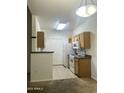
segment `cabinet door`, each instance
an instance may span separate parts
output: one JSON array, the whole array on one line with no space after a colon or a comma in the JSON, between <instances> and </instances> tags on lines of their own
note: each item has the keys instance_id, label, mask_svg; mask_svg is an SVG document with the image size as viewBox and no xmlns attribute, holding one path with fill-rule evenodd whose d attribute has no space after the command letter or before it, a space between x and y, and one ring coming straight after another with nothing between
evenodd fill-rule
<instances>
[{"instance_id":1,"label":"cabinet door","mask_svg":"<svg viewBox=\"0 0 124 93\"><path fill-rule=\"evenodd\" d=\"M83 48L89 49L90 47L90 32L84 32L79 35L80 37L80 47Z\"/></svg>"},{"instance_id":2,"label":"cabinet door","mask_svg":"<svg viewBox=\"0 0 124 93\"><path fill-rule=\"evenodd\" d=\"M75 60L75 74L79 76L79 63L78 65L79 62Z\"/></svg>"},{"instance_id":3,"label":"cabinet door","mask_svg":"<svg viewBox=\"0 0 124 93\"><path fill-rule=\"evenodd\" d=\"M72 38L72 42L75 42L75 37L73 36Z\"/></svg>"},{"instance_id":4,"label":"cabinet door","mask_svg":"<svg viewBox=\"0 0 124 93\"><path fill-rule=\"evenodd\" d=\"M79 35L76 35L75 37L75 41L79 41Z\"/></svg>"},{"instance_id":5,"label":"cabinet door","mask_svg":"<svg viewBox=\"0 0 124 93\"><path fill-rule=\"evenodd\" d=\"M80 73L80 77L91 77L91 59L89 58L90 59L87 58L85 59L81 59L79 62L79 67Z\"/></svg>"},{"instance_id":6,"label":"cabinet door","mask_svg":"<svg viewBox=\"0 0 124 93\"><path fill-rule=\"evenodd\" d=\"M80 41L79 39L80 43L80 47L83 48L84 48L84 34L82 32L80 35L79 33Z\"/></svg>"},{"instance_id":7,"label":"cabinet door","mask_svg":"<svg viewBox=\"0 0 124 93\"><path fill-rule=\"evenodd\" d=\"M90 32L84 32L84 48L88 48L86 49L90 48Z\"/></svg>"},{"instance_id":8,"label":"cabinet door","mask_svg":"<svg viewBox=\"0 0 124 93\"><path fill-rule=\"evenodd\" d=\"M69 37L68 39L68 43L72 43L72 37Z\"/></svg>"},{"instance_id":9,"label":"cabinet door","mask_svg":"<svg viewBox=\"0 0 124 93\"><path fill-rule=\"evenodd\" d=\"M44 48L44 32L37 32L37 48Z\"/></svg>"}]
</instances>

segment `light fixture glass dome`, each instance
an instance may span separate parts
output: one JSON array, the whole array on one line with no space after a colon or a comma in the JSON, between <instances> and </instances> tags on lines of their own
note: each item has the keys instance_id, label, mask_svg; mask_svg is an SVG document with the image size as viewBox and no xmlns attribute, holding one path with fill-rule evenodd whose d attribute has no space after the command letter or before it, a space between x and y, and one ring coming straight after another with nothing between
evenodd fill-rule
<instances>
[{"instance_id":1,"label":"light fixture glass dome","mask_svg":"<svg viewBox=\"0 0 124 93\"><path fill-rule=\"evenodd\" d=\"M81 17L87 17L93 15L96 11L96 5L85 5L87 6L83 6L77 9L76 14Z\"/></svg>"}]
</instances>

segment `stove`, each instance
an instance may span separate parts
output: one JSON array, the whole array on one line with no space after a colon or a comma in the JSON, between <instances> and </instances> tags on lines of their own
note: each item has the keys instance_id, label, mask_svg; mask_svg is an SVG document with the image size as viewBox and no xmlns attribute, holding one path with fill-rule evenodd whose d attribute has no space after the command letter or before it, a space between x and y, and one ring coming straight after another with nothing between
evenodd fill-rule
<instances>
[{"instance_id":1,"label":"stove","mask_svg":"<svg viewBox=\"0 0 124 93\"><path fill-rule=\"evenodd\" d=\"M75 62L74 64L75 61L74 60L75 56L73 55L69 55L69 68L73 74L74 72L75 74Z\"/></svg>"}]
</instances>

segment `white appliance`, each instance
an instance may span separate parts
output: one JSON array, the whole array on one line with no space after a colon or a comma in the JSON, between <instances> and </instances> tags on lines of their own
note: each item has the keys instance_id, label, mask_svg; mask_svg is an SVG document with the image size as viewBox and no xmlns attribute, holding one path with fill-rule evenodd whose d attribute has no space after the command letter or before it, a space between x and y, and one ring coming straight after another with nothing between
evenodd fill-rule
<instances>
[{"instance_id":1,"label":"white appliance","mask_svg":"<svg viewBox=\"0 0 124 93\"><path fill-rule=\"evenodd\" d=\"M65 67L69 68L69 54L73 54L72 44L70 43L69 43L65 44L64 52L65 54L64 58L65 56L64 60L65 59L63 64L64 64Z\"/></svg>"},{"instance_id":2,"label":"white appliance","mask_svg":"<svg viewBox=\"0 0 124 93\"><path fill-rule=\"evenodd\" d=\"M71 71L71 72L75 73L75 68L74 59L74 55L69 55L69 68Z\"/></svg>"},{"instance_id":3,"label":"white appliance","mask_svg":"<svg viewBox=\"0 0 124 93\"><path fill-rule=\"evenodd\" d=\"M79 49L80 48L80 44L79 41L76 41L72 43L73 49Z\"/></svg>"}]
</instances>

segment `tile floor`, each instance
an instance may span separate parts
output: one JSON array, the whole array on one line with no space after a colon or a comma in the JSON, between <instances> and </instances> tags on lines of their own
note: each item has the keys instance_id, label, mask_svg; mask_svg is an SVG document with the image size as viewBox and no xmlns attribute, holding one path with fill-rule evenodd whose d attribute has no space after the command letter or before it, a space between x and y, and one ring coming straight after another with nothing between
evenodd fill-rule
<instances>
[{"instance_id":1,"label":"tile floor","mask_svg":"<svg viewBox=\"0 0 124 93\"><path fill-rule=\"evenodd\" d=\"M53 66L53 80L65 79L72 78L76 78L77 76L72 73L69 69L64 67L65 66Z\"/></svg>"}]
</instances>

